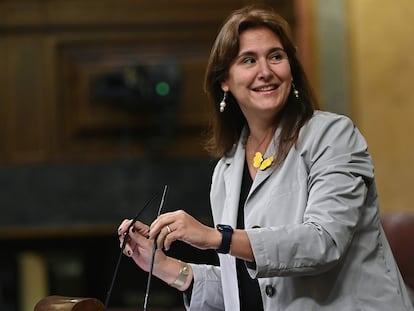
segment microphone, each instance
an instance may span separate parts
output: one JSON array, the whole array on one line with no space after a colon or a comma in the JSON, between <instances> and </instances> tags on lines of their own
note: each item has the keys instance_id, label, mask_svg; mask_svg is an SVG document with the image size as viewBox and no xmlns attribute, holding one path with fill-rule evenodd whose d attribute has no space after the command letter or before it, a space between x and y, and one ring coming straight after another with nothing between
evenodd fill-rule
<instances>
[{"instance_id":1,"label":"microphone","mask_svg":"<svg viewBox=\"0 0 414 311\"><path fill-rule=\"evenodd\" d=\"M113 275L111 283L109 288L107 294L105 301L105 309L107 309L109 304L110 297L113 289L118 272L122 257L123 257L123 252L125 248L129 235L130 230L143 212L152 202L158 195L158 193L152 197L139 211L133 219L127 230L122 244L121 249L115 269Z\"/></svg>"}]
</instances>

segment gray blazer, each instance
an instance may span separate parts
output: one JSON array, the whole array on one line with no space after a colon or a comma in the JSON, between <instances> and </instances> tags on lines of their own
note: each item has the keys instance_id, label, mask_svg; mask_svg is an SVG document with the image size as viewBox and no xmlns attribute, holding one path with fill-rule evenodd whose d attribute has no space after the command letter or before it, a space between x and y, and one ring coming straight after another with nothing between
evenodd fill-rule
<instances>
[{"instance_id":1,"label":"gray blazer","mask_svg":"<svg viewBox=\"0 0 414 311\"><path fill-rule=\"evenodd\" d=\"M297 146L291 150L281 166L258 171L244 206L245 225L255 257L255 265L248 265L248 270L252 278L258 278L265 310L299 311L320 310L348 311L361 310L413 310L405 287L380 223L377 194L374 179L373 165L364 139L352 122L346 117L330 113L317 111L309 122L302 128ZM194 281L191 303L186 303L187 310L240 310L239 303L235 259L232 255L220 255L220 267L205 265L193 265ZM232 156L223 158L217 164L213 174L210 197L214 222L236 226L241 181L245 158L245 144L247 131L244 130ZM275 144L270 144L265 157L275 154ZM278 131L274 136L277 142Z\"/></svg>"}]
</instances>

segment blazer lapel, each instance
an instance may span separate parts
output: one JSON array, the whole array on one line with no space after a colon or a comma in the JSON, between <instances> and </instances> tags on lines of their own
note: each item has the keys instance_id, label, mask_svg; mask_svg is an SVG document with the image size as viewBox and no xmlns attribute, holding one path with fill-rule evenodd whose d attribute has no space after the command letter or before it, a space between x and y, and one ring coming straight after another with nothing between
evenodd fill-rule
<instances>
[{"instance_id":1,"label":"blazer lapel","mask_svg":"<svg viewBox=\"0 0 414 311\"><path fill-rule=\"evenodd\" d=\"M225 199L223 215L222 219L223 223L236 227L238 207L240 195L241 184L245 161L245 140L249 130L245 127L242 132L234 154L232 157L227 158L226 162L229 168L224 173L224 182L226 190L226 199ZM258 170L247 198L246 203L249 198L272 173L276 170L276 166L273 165L262 171ZM270 156L275 156L277 148L277 143L271 143L268 148L264 156L266 158ZM281 130L277 129L274 136L274 141L277 142L280 131Z\"/></svg>"},{"instance_id":2,"label":"blazer lapel","mask_svg":"<svg viewBox=\"0 0 414 311\"><path fill-rule=\"evenodd\" d=\"M263 182L276 170L276 166L275 165L271 165L271 166L264 170L263 171L259 169L257 172L248 196L246 200L247 201L252 193L254 193ZM276 154L278 138L280 131L281 130L277 129L274 135L274 139L275 143L271 143L268 148L263 158L267 158L271 156L275 156Z\"/></svg>"},{"instance_id":3,"label":"blazer lapel","mask_svg":"<svg viewBox=\"0 0 414 311\"><path fill-rule=\"evenodd\" d=\"M227 159L228 169L224 173L224 181L226 192L226 197L224 205L223 218L223 223L228 224L234 227L236 226L238 209L240 194L241 184L245 159L245 147L243 142L246 131L244 130L239 141L234 154L233 157Z\"/></svg>"}]
</instances>

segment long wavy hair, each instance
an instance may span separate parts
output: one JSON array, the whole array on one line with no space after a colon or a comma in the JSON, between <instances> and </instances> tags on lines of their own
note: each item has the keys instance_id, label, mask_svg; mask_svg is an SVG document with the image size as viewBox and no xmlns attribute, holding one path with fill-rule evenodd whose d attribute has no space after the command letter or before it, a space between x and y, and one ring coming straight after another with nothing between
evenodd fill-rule
<instances>
[{"instance_id":1,"label":"long wavy hair","mask_svg":"<svg viewBox=\"0 0 414 311\"><path fill-rule=\"evenodd\" d=\"M223 92L220 85L228 76L229 68L239 52L239 40L240 34L249 29L266 27L275 33L279 38L288 57L294 84L299 93L299 101L291 90L287 102L274 121L276 126L280 127L280 139L274 163L281 163L289 151L297 142L300 129L312 116L315 109L319 108L303 68L296 55L296 50L289 25L286 20L279 15L271 8L260 5L250 5L235 11L226 19L213 44L209 57L205 75L204 88L209 98L210 118L210 125L207 133L206 150L214 157L228 156L233 150L240 137L243 128L247 122L235 98L229 93L226 101L227 105L224 112L219 112L219 103L223 97Z\"/></svg>"}]
</instances>

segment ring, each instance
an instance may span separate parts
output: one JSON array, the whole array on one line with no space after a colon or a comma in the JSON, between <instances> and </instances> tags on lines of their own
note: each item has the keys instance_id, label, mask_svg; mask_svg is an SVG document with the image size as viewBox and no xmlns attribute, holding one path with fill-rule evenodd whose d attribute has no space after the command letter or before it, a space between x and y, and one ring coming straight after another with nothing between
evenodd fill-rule
<instances>
[{"instance_id":1,"label":"ring","mask_svg":"<svg viewBox=\"0 0 414 311\"><path fill-rule=\"evenodd\" d=\"M169 226L168 224L166 227L168 233L169 235L172 231L170 227Z\"/></svg>"}]
</instances>

